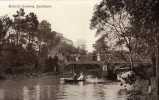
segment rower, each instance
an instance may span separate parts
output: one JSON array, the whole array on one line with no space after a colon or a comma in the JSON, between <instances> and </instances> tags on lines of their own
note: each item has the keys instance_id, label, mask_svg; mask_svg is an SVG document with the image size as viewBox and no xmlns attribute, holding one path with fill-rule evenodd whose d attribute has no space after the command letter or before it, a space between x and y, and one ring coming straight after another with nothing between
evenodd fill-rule
<instances>
[{"instance_id":1,"label":"rower","mask_svg":"<svg viewBox=\"0 0 159 100\"><path fill-rule=\"evenodd\" d=\"M78 76L76 73L74 73L73 78L73 80L77 80Z\"/></svg>"},{"instance_id":2,"label":"rower","mask_svg":"<svg viewBox=\"0 0 159 100\"><path fill-rule=\"evenodd\" d=\"M78 76L78 80L84 80L84 77L83 72L81 72L79 78Z\"/></svg>"}]
</instances>

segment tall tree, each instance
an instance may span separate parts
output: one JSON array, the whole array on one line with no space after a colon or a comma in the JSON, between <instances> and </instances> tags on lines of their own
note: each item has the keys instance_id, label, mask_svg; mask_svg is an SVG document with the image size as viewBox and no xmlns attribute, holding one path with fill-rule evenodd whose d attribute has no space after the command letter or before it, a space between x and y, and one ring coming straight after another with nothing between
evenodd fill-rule
<instances>
[{"instance_id":1,"label":"tall tree","mask_svg":"<svg viewBox=\"0 0 159 100\"><path fill-rule=\"evenodd\" d=\"M51 25L48 21L44 20L40 22L38 30L38 35L37 36L41 42L45 42L47 46L48 50L50 50L54 47L59 44L60 40L60 37L57 36L59 33L56 32L51 30Z\"/></svg>"},{"instance_id":2,"label":"tall tree","mask_svg":"<svg viewBox=\"0 0 159 100\"><path fill-rule=\"evenodd\" d=\"M0 19L0 40L4 39L4 38L12 24L12 19L11 21L10 17L6 16L2 16Z\"/></svg>"},{"instance_id":3,"label":"tall tree","mask_svg":"<svg viewBox=\"0 0 159 100\"><path fill-rule=\"evenodd\" d=\"M116 41L116 45L121 45L121 46L125 45L127 48L129 52L129 59L131 64L131 68L133 68L133 58L132 56L134 52L133 53L132 45L132 41L134 41L133 33L131 31L130 33L129 24L129 13L127 13L125 9L120 10L120 6L122 6L122 5L119 1L121 0L119 0L112 2L110 1L112 0L102 0L99 5L96 5L95 9L94 14L91 20L91 29L96 29L97 33L98 34L103 33L107 36L106 38L114 41L115 43ZM116 3L117 7L113 6L114 3L114 6Z\"/></svg>"},{"instance_id":4,"label":"tall tree","mask_svg":"<svg viewBox=\"0 0 159 100\"><path fill-rule=\"evenodd\" d=\"M25 20L26 24L25 27L26 25L25 29L27 33L28 31L29 39L29 44L31 41L31 37L33 41L34 40L33 37L35 37L38 30L38 28L39 22L37 17L36 14L35 14L32 12L30 13L27 15L26 14L26 19Z\"/></svg>"},{"instance_id":5,"label":"tall tree","mask_svg":"<svg viewBox=\"0 0 159 100\"><path fill-rule=\"evenodd\" d=\"M114 9L110 11L114 14L117 14L124 10L125 11L129 14L130 17L129 18L130 25L129 30L130 33L133 33L133 37L138 40L139 39L141 39L145 41L145 42L148 46L148 48L144 50L150 50L152 61L156 67L156 80L158 85L158 75L157 75L159 71L159 61L158 57L159 47L159 26L159 0L104 0L102 1L103 3L98 7L101 8L105 3L109 5L106 7L110 7ZM106 18L109 18L109 14L107 14L107 10L107 9L103 11L106 13ZM158 100L158 98L156 99Z\"/></svg>"},{"instance_id":6,"label":"tall tree","mask_svg":"<svg viewBox=\"0 0 159 100\"><path fill-rule=\"evenodd\" d=\"M24 31L25 27L25 23L26 25L25 20L25 14L24 9L21 8L20 10L17 10L16 14L13 15L14 18L13 23L13 28L15 29L16 33L16 44L19 45L20 38L21 32L22 31Z\"/></svg>"},{"instance_id":7,"label":"tall tree","mask_svg":"<svg viewBox=\"0 0 159 100\"><path fill-rule=\"evenodd\" d=\"M41 41L47 41L48 34L52 33L51 32L51 25L48 21L44 20L42 20L39 25L39 32L38 36Z\"/></svg>"}]
</instances>

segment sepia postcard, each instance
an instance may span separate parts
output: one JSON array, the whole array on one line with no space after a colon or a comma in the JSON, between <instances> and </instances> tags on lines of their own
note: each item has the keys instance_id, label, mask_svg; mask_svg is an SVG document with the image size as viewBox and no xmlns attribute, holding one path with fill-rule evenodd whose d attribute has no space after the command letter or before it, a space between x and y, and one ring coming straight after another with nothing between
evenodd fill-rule
<instances>
[{"instance_id":1,"label":"sepia postcard","mask_svg":"<svg viewBox=\"0 0 159 100\"><path fill-rule=\"evenodd\" d=\"M159 30L159 0L0 0L0 100L159 100Z\"/></svg>"}]
</instances>

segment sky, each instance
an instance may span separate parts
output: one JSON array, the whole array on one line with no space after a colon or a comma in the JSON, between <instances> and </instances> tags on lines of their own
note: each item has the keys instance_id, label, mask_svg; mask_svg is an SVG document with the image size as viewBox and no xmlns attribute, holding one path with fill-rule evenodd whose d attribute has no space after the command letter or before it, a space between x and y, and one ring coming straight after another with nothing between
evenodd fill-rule
<instances>
[{"instance_id":1,"label":"sky","mask_svg":"<svg viewBox=\"0 0 159 100\"><path fill-rule=\"evenodd\" d=\"M76 42L83 41L86 43L86 48L88 51L92 51L93 49L92 44L94 44L96 39L95 38L95 30L90 30L89 25L90 25L90 21L93 14L93 10L94 6L100 1L94 0L42 0L44 1L36 0L24 0L19 0L13 1L2 1L0 4L0 16L6 15L7 14L10 16L14 14L19 8L24 7L25 11L28 12L35 12L37 15L40 21L42 20L46 20L50 22L52 26L52 30L56 31L63 34L63 36L73 41L75 45L76 45L80 44Z\"/></svg>"}]
</instances>

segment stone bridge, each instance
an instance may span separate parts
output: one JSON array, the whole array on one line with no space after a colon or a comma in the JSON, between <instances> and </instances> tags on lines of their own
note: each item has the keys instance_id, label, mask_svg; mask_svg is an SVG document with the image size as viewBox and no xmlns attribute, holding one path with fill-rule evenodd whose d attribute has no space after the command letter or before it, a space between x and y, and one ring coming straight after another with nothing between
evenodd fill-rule
<instances>
[{"instance_id":1,"label":"stone bridge","mask_svg":"<svg viewBox=\"0 0 159 100\"><path fill-rule=\"evenodd\" d=\"M84 72L88 74L92 74L90 73L97 74L101 74L101 73L103 70L104 62L98 61L76 61L78 62L71 61L73 62L68 62L64 68L64 70L71 73L75 72L79 73L77 72Z\"/></svg>"}]
</instances>

